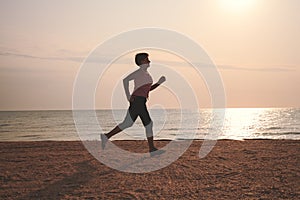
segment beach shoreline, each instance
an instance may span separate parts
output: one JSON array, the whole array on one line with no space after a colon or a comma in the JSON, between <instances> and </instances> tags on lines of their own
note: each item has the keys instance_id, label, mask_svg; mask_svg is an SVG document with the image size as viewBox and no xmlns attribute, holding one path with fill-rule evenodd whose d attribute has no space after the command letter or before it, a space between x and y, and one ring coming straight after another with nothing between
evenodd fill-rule
<instances>
[{"instance_id":1,"label":"beach shoreline","mask_svg":"<svg viewBox=\"0 0 300 200\"><path fill-rule=\"evenodd\" d=\"M0 180L0 199L7 199L300 199L300 140L284 140L252 139L250 140L218 140L215 146L207 156L201 159L199 157L199 151L203 140L195 140L183 155L169 166L153 172L137 174L121 172L106 166L92 156L85 148L82 142L74 141L0 142L1 161L0 166L1 171ZM133 140L123 141L116 140L112 142L125 150L136 152L147 152L147 141L137 141ZM171 141L166 140L154 141L158 147L162 148Z\"/></svg>"}]
</instances>

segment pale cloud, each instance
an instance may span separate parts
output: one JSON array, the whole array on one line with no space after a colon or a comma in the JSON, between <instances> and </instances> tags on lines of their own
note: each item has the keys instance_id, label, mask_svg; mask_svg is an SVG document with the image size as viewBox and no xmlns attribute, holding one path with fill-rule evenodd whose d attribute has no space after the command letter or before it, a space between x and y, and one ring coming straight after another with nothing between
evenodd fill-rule
<instances>
[{"instance_id":1,"label":"pale cloud","mask_svg":"<svg viewBox=\"0 0 300 200\"><path fill-rule=\"evenodd\" d=\"M54 61L70 61L78 63L88 62L93 63L108 63L112 60L108 59L112 56L106 56L100 55L95 57L90 57L86 60L87 56L77 56L73 54L78 54L80 53L65 49L60 49L56 51L57 55L61 54L62 56L39 56L22 53L18 51L0 51L0 56L7 56L27 58L34 59ZM201 63L194 63L202 68L209 68L216 67L221 70L231 70L246 71L269 72L289 72L296 71L296 66L289 65L267 66L250 66L244 67L246 66L224 65L217 65L215 66L211 64ZM165 60L158 60L153 63L168 65L169 66L183 67L187 66L188 62L184 62ZM117 61L118 64L130 64L132 61L132 59L126 58L122 58ZM68 54L70 56L63 56Z\"/></svg>"},{"instance_id":2,"label":"pale cloud","mask_svg":"<svg viewBox=\"0 0 300 200\"><path fill-rule=\"evenodd\" d=\"M0 52L0 55L3 56L9 56L18 57L34 59L47 60L64 61L65 61L82 62L84 58L82 57L51 57L38 56L27 54L15 52Z\"/></svg>"},{"instance_id":3,"label":"pale cloud","mask_svg":"<svg viewBox=\"0 0 300 200\"><path fill-rule=\"evenodd\" d=\"M270 66L272 65L266 66L245 66L229 65L215 64L217 65L202 63L197 62L199 63L194 63L195 65L200 67L203 68L211 68L215 67L220 70L224 70L243 71L248 71L267 72L289 72L296 71L297 67L296 66L288 65L276 65ZM181 67L185 67L190 63L185 62L169 61L164 60L160 60L156 62L164 65Z\"/></svg>"},{"instance_id":4,"label":"pale cloud","mask_svg":"<svg viewBox=\"0 0 300 200\"><path fill-rule=\"evenodd\" d=\"M248 71L265 72L289 72L296 71L296 66L284 65L286 66L258 66L248 67L250 66L245 67L241 66L227 65L218 65L218 68L224 70L235 70Z\"/></svg>"}]
</instances>

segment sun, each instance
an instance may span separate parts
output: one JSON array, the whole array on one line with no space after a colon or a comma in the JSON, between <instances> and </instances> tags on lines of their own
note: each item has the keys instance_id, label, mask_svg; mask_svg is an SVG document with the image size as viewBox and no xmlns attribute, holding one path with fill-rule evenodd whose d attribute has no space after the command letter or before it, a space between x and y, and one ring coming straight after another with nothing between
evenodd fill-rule
<instances>
[{"instance_id":1,"label":"sun","mask_svg":"<svg viewBox=\"0 0 300 200\"><path fill-rule=\"evenodd\" d=\"M243 12L249 9L255 4L256 0L219 0L220 4L221 7L226 10L234 12Z\"/></svg>"}]
</instances>

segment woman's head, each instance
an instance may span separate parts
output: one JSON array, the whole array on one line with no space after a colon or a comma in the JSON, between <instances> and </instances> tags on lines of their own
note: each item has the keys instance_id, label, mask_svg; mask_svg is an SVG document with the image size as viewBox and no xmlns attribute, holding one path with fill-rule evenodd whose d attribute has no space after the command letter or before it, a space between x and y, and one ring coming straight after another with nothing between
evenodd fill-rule
<instances>
[{"instance_id":1,"label":"woman's head","mask_svg":"<svg viewBox=\"0 0 300 200\"><path fill-rule=\"evenodd\" d=\"M144 64L148 64L150 63L149 58L148 60L149 54L147 53L138 53L137 55L136 53L135 59L135 63L139 66Z\"/></svg>"}]
</instances>

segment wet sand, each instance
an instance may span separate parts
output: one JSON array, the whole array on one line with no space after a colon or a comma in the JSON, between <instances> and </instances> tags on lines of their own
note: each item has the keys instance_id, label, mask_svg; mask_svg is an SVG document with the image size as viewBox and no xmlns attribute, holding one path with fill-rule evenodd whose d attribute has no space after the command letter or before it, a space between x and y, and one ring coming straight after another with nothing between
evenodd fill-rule
<instances>
[{"instance_id":1,"label":"wet sand","mask_svg":"<svg viewBox=\"0 0 300 200\"><path fill-rule=\"evenodd\" d=\"M300 140L249 140L241 141L221 140L205 158L200 159L198 155L202 141L194 141L187 151L176 161L164 168L153 172L139 174L125 173L110 168L101 163L86 150L81 142L0 142L1 161L0 166L0 199L300 199ZM134 149L135 152L144 152L148 149L146 141L113 141L116 145L128 150ZM156 141L157 147L164 147L169 141Z\"/></svg>"}]
</instances>

